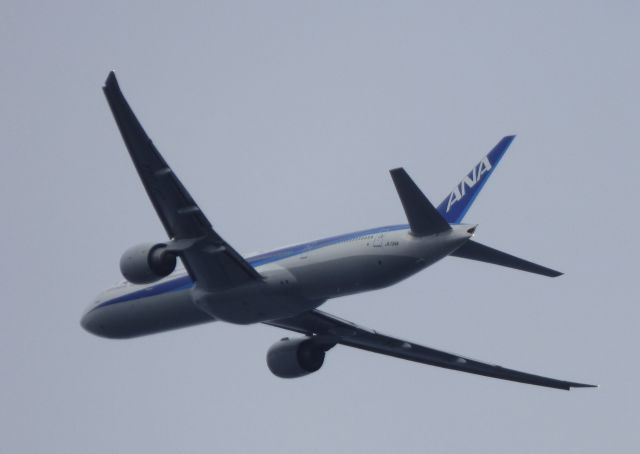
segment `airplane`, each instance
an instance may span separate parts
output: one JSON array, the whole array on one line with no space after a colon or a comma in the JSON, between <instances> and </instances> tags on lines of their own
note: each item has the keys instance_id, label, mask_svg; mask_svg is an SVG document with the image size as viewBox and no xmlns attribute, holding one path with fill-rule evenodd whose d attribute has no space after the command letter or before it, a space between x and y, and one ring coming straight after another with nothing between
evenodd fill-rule
<instances>
[{"instance_id":1,"label":"airplane","mask_svg":"<svg viewBox=\"0 0 640 454\"><path fill-rule=\"evenodd\" d=\"M296 378L318 371L324 363L326 352L339 344L429 365L506 380L565 390L597 386L550 378L509 369L434 349L387 335L342 319L318 309L328 299L379 289L398 283L446 257L451 256L490 263L555 278L561 273L481 244L473 240L477 225L462 223L463 218L515 137L507 135L460 181L436 209L402 167L389 171L409 223L378 227L321 239L244 257L220 236L149 138L126 100L113 71L107 77L103 91L137 172L169 239L134 246L122 254L119 268L126 281L99 295L82 316L81 324L89 333L108 338L125 339L217 321L241 325L261 323L291 331L302 336L278 340L267 352L267 364L272 373L281 378ZM178 257L185 270L176 270Z\"/></svg>"}]
</instances>

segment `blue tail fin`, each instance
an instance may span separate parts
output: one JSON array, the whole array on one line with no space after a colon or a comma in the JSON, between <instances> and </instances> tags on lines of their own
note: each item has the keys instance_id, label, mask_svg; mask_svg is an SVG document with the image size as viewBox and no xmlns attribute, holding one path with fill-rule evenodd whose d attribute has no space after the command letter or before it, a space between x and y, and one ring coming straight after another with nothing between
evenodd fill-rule
<instances>
[{"instance_id":1,"label":"blue tail fin","mask_svg":"<svg viewBox=\"0 0 640 454\"><path fill-rule=\"evenodd\" d=\"M516 136L506 136L460 181L449 195L442 201L437 210L445 219L448 223L455 224L460 223L478 195L486 182L515 137Z\"/></svg>"}]
</instances>

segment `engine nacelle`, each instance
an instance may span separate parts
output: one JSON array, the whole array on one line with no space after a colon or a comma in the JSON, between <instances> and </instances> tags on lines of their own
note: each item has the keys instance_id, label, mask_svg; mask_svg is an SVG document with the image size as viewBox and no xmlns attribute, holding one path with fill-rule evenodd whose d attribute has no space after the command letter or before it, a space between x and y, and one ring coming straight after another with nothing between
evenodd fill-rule
<instances>
[{"instance_id":1,"label":"engine nacelle","mask_svg":"<svg viewBox=\"0 0 640 454\"><path fill-rule=\"evenodd\" d=\"M267 363L269 368L274 375L283 378L295 378L303 376L319 370L323 364L325 356L325 349L315 344L308 338L301 338L293 339L285 338L271 346L267 353Z\"/></svg>"},{"instance_id":2,"label":"engine nacelle","mask_svg":"<svg viewBox=\"0 0 640 454\"><path fill-rule=\"evenodd\" d=\"M141 244L128 249L122 256L120 262L120 269L123 276L130 282L136 284L142 284L151 283L169 275L173 272L176 266L177 260L175 253L167 252L167 245L162 243L156 244Z\"/></svg>"}]
</instances>

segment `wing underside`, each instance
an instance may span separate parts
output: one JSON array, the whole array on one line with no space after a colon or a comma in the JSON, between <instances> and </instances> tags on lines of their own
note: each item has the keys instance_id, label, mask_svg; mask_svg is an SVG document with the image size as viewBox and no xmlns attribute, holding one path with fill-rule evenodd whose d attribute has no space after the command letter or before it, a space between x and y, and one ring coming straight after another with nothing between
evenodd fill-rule
<instances>
[{"instance_id":1,"label":"wing underside","mask_svg":"<svg viewBox=\"0 0 640 454\"><path fill-rule=\"evenodd\" d=\"M110 72L105 84L104 92L124 141L145 189L169 237L173 240L187 242L190 246L179 253L182 260L192 279L204 287L214 289L230 287L261 279L260 274L214 231L209 221L151 141L133 112L120 89L114 73Z\"/></svg>"},{"instance_id":2,"label":"wing underside","mask_svg":"<svg viewBox=\"0 0 640 454\"><path fill-rule=\"evenodd\" d=\"M355 324L318 310L313 310L292 318L268 322L269 325L275 326L311 336L320 343L328 344L335 343L390 356L439 367L495 378L546 387L568 390L572 388L587 387L595 387L591 385L550 378L513 370L430 348L382 334Z\"/></svg>"}]
</instances>

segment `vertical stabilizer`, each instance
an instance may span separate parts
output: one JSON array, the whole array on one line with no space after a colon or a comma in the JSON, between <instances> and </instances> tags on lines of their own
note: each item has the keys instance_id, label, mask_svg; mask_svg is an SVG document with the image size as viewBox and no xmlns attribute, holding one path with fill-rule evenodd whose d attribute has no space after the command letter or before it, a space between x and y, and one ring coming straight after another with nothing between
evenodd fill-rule
<instances>
[{"instance_id":1,"label":"vertical stabilizer","mask_svg":"<svg viewBox=\"0 0 640 454\"><path fill-rule=\"evenodd\" d=\"M460 223L478 195L502 157L516 136L506 136L477 164L473 168L455 187L449 195L442 201L437 210L448 223L453 224Z\"/></svg>"}]
</instances>

